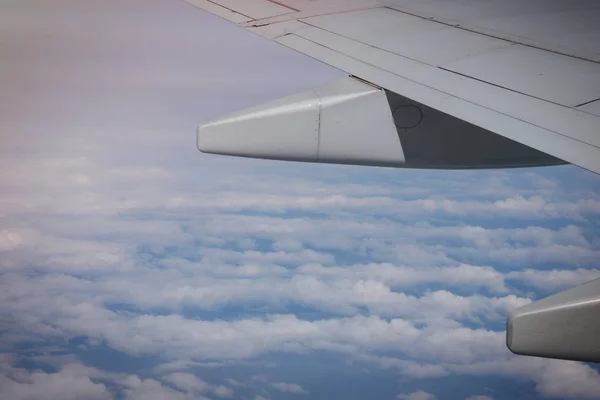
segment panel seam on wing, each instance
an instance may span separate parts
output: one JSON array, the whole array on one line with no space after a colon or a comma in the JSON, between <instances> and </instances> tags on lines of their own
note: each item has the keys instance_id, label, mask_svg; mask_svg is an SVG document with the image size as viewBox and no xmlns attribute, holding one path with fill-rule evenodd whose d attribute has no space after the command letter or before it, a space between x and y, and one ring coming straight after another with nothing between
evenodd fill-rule
<instances>
[{"instance_id":1,"label":"panel seam on wing","mask_svg":"<svg viewBox=\"0 0 600 400\"><path fill-rule=\"evenodd\" d=\"M577 105L573 107L575 108L582 107L595 102L598 101L600 101L600 98L597 98L592 100Z\"/></svg>"},{"instance_id":2,"label":"panel seam on wing","mask_svg":"<svg viewBox=\"0 0 600 400\"><path fill-rule=\"evenodd\" d=\"M384 7L380 5L376 5L367 7L352 9L318 13L306 15L292 15L292 13L288 13L276 16L263 18L245 22L239 25L246 28L250 28L252 23L264 23L264 25L268 25L280 23L285 22L296 21L303 22L302 19L331 15L342 14L351 12L355 12L365 10L370 10L384 8ZM302 14L304 11L299 11L298 13ZM291 18L287 18L288 15Z\"/></svg>"},{"instance_id":3,"label":"panel seam on wing","mask_svg":"<svg viewBox=\"0 0 600 400\"><path fill-rule=\"evenodd\" d=\"M300 12L301 10L295 8L285 4L282 2L278 0L266 0L270 2L278 5L289 9L296 12Z\"/></svg>"},{"instance_id":4,"label":"panel seam on wing","mask_svg":"<svg viewBox=\"0 0 600 400\"><path fill-rule=\"evenodd\" d=\"M234 13L238 14L250 19L254 19L252 17L235 10L232 9L216 2L212 0L205 0L217 6L230 11Z\"/></svg>"},{"instance_id":5,"label":"panel seam on wing","mask_svg":"<svg viewBox=\"0 0 600 400\"><path fill-rule=\"evenodd\" d=\"M418 59L414 58L385 49L369 43L364 42L360 40L346 36L341 34L310 23L305 20L297 20L300 22L305 24L310 27L324 31L329 33L363 45L368 46L374 49L388 53L402 58L420 63L429 66L438 68L439 66L435 64L431 64ZM512 43L502 39L498 39L507 42L506 48L507 47L518 45L518 43ZM471 57L476 55L479 53L473 53ZM487 49L481 51L483 52L487 51ZM503 46L498 48L504 48Z\"/></svg>"},{"instance_id":6,"label":"panel seam on wing","mask_svg":"<svg viewBox=\"0 0 600 400\"><path fill-rule=\"evenodd\" d=\"M556 50L554 50L524 42L520 42L513 39L510 39L504 36L494 35L490 33L480 31L462 26L459 24L454 24L438 20L433 17L427 17L411 12L388 6L384 6L381 8L385 8L421 19L427 21L436 23L461 30L485 36L499 40L501 40L539 50L546 51L550 53L558 54L564 56L590 62L597 64L600 64L600 62L584 57L566 53Z\"/></svg>"},{"instance_id":7,"label":"panel seam on wing","mask_svg":"<svg viewBox=\"0 0 600 400\"><path fill-rule=\"evenodd\" d=\"M322 99L319 93L314 89L310 90L313 92L318 102L317 125L317 145L316 158L317 162L318 162L320 158L321 140L321 117L323 109L323 104Z\"/></svg>"},{"instance_id":8,"label":"panel seam on wing","mask_svg":"<svg viewBox=\"0 0 600 400\"><path fill-rule=\"evenodd\" d=\"M562 107L570 109L574 108L579 106L572 107L542 98L526 93L497 84L478 78L443 67L437 66L438 69L474 80L480 82L509 91L515 93L536 99L542 101L556 105Z\"/></svg>"}]
</instances>

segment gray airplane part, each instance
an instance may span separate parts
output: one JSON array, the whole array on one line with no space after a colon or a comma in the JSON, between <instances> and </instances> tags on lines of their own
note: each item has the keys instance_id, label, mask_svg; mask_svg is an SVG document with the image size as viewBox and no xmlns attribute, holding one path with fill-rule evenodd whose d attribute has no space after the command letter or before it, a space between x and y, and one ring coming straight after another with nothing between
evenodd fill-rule
<instances>
[{"instance_id":1,"label":"gray airplane part","mask_svg":"<svg viewBox=\"0 0 600 400\"><path fill-rule=\"evenodd\" d=\"M591 362L600 362L600 278L561 292L520 308L510 313L507 324L507 345L511 351L517 354Z\"/></svg>"}]
</instances>

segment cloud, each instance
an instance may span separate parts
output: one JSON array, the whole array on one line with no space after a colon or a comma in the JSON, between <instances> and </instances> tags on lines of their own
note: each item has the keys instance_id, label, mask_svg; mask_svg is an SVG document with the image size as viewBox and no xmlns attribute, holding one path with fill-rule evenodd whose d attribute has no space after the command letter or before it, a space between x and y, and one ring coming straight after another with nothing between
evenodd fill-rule
<instances>
[{"instance_id":1,"label":"cloud","mask_svg":"<svg viewBox=\"0 0 600 400\"><path fill-rule=\"evenodd\" d=\"M269 211L275 213L282 213L293 210L339 213L343 210L351 211L360 210L370 214L401 213L410 211L419 214L442 214L462 216L474 216L486 218L490 215L523 219L539 218L546 219L567 218L565 219L581 220L583 215L590 214L595 215L600 214L600 201L593 199L580 200L576 202L550 202L539 196L523 197L518 195L493 201L459 201L442 197L411 200L403 200L387 196L353 196L325 193L320 196L298 196L267 194L255 194L241 198L230 192L222 192L211 197L197 198L179 196L169 200L169 206L176 208L215 208L234 211L249 210Z\"/></svg>"},{"instance_id":2,"label":"cloud","mask_svg":"<svg viewBox=\"0 0 600 400\"><path fill-rule=\"evenodd\" d=\"M270 282L243 281L236 285L225 285L218 281L203 281L197 293L186 283L189 290L179 284L172 272L166 275L161 274L151 283L174 285L176 292L161 293L160 286L142 286L136 289L130 285L121 291L118 282L109 281L107 285L67 276L44 276L34 279L15 275L8 277L2 295L3 304L11 304L12 315L21 315L24 322L18 328L27 332L66 338L83 335L95 340L106 340L113 347L135 354L158 354L164 350L176 357L224 360L251 357L270 351L280 350L293 342L304 348L311 342L327 347L360 346L369 351L387 345L403 350L401 338L408 340L413 336L436 340L435 327L447 326L452 319L477 321L481 318L501 320L508 310L526 304L528 300L511 295L502 297L461 296L442 290L416 296L393 292L386 286L375 281L341 282L327 284L313 278L295 278L274 285ZM158 315L124 313L107 309L104 304L110 301L122 303L125 299L138 306L148 303L138 292L151 297L156 305L168 305L168 299L178 295L185 305L208 304L210 309L253 301L257 304L276 304L286 299L293 299L299 304L307 304L314 308L334 311L345 307L350 314L355 313L362 307L366 307L377 315L326 319L310 321L300 319L292 315L274 314L267 318L205 321L186 318L176 314ZM346 330L369 332L382 343L363 343L361 336L350 336ZM415 328L411 320L431 326L420 329ZM130 298L119 295L126 289L135 296ZM230 332L226 337L219 334L224 330ZM406 352L412 347L405 340ZM442 331L448 335L459 331ZM145 278L139 277L138 284L142 284ZM468 349L463 352L463 356L471 354ZM392 316L389 320L378 314ZM497 333L498 344L502 334ZM55 293L63 294L55 298Z\"/></svg>"},{"instance_id":3,"label":"cloud","mask_svg":"<svg viewBox=\"0 0 600 400\"><path fill-rule=\"evenodd\" d=\"M241 387L246 386L246 384L242 382L240 382L231 378L227 378L226 380L229 385L236 387Z\"/></svg>"},{"instance_id":4,"label":"cloud","mask_svg":"<svg viewBox=\"0 0 600 400\"><path fill-rule=\"evenodd\" d=\"M13 400L31 400L56 399L75 400L84 398L92 400L97 399L111 399L112 395L104 384L95 382L86 374L90 370L77 364L67 364L59 371L55 373L49 373L39 370L30 371L22 368L15 368L6 363L0 363L0 399Z\"/></svg>"},{"instance_id":5,"label":"cloud","mask_svg":"<svg viewBox=\"0 0 600 400\"><path fill-rule=\"evenodd\" d=\"M62 363L54 357L46 358L51 363L58 361L59 365L57 372L46 372L42 370L31 370L13 367L14 361L9 357L2 357L0 364L0 399L15 400L42 399L100 399L104 400L119 399L166 399L170 400L197 399L206 399L205 394L212 394L221 398L232 398L234 393L232 389L222 385L212 385L191 374L178 372L152 378L142 378L135 374L111 373L88 367L76 361L70 360Z\"/></svg>"},{"instance_id":6,"label":"cloud","mask_svg":"<svg viewBox=\"0 0 600 400\"><path fill-rule=\"evenodd\" d=\"M477 375L499 375L522 380L531 380L535 382L537 391L543 395L552 398L598 399L600 391L600 374L594 369L587 365L577 362L525 357L515 357L502 360L479 362L470 365L454 366L448 367L455 372Z\"/></svg>"},{"instance_id":7,"label":"cloud","mask_svg":"<svg viewBox=\"0 0 600 400\"><path fill-rule=\"evenodd\" d=\"M205 398L201 396L189 396L186 393L169 388L158 381L150 378L146 379L141 379L136 376L130 376L122 381L123 392L126 400L142 400L146 399L153 400L181 400L194 398L201 399Z\"/></svg>"},{"instance_id":8,"label":"cloud","mask_svg":"<svg viewBox=\"0 0 600 400\"><path fill-rule=\"evenodd\" d=\"M545 291L552 291L558 289L573 287L600 277L600 270L596 269L583 269L579 268L574 270L552 270L548 271L528 269L520 271L514 271L507 274L508 279L518 280L537 289Z\"/></svg>"},{"instance_id":9,"label":"cloud","mask_svg":"<svg viewBox=\"0 0 600 400\"><path fill-rule=\"evenodd\" d=\"M555 397L559 398L563 397L576 398L600 398L600 375L598 371L587 365L572 362L568 363L560 364L556 362L548 362L542 373L537 386L538 391L549 397Z\"/></svg>"},{"instance_id":10,"label":"cloud","mask_svg":"<svg viewBox=\"0 0 600 400\"><path fill-rule=\"evenodd\" d=\"M467 398L464 400L494 400L492 397L484 395L475 395Z\"/></svg>"},{"instance_id":11,"label":"cloud","mask_svg":"<svg viewBox=\"0 0 600 400\"><path fill-rule=\"evenodd\" d=\"M16 248L23 243L23 237L19 233L6 230L3 230L0 234L0 251L8 251Z\"/></svg>"},{"instance_id":12,"label":"cloud","mask_svg":"<svg viewBox=\"0 0 600 400\"><path fill-rule=\"evenodd\" d=\"M280 391L285 393L300 394L307 394L308 392L299 385L295 383L294 383L275 382L277 383L271 383L270 386Z\"/></svg>"},{"instance_id":13,"label":"cloud","mask_svg":"<svg viewBox=\"0 0 600 400\"><path fill-rule=\"evenodd\" d=\"M282 251L276 252L245 251L241 252L219 249L209 248L200 250L200 254L206 262L217 263L225 262L246 263L277 263L298 264L310 262L325 264L329 264L334 261L334 257L329 254L325 254L305 249L298 252L286 252Z\"/></svg>"},{"instance_id":14,"label":"cloud","mask_svg":"<svg viewBox=\"0 0 600 400\"><path fill-rule=\"evenodd\" d=\"M220 386L216 386L213 390L213 392L217 397L224 398L232 398L234 395L234 390L230 388L223 385L218 385Z\"/></svg>"},{"instance_id":15,"label":"cloud","mask_svg":"<svg viewBox=\"0 0 600 400\"><path fill-rule=\"evenodd\" d=\"M447 286L462 287L466 286L473 287L485 287L495 292L502 293L507 291L503 275L491 267L462 264L457 266L433 267L414 267L384 263L368 263L370 264L339 267L324 267L318 264L307 264L300 267L296 271L309 275L325 278L352 280L376 280L396 288L423 286L430 284L443 284Z\"/></svg>"},{"instance_id":16,"label":"cloud","mask_svg":"<svg viewBox=\"0 0 600 400\"><path fill-rule=\"evenodd\" d=\"M173 385L177 388L187 392L194 392L199 393L204 392L210 389L210 385L207 383L199 379L195 375L188 373L177 372L161 377L162 380Z\"/></svg>"},{"instance_id":17,"label":"cloud","mask_svg":"<svg viewBox=\"0 0 600 400\"><path fill-rule=\"evenodd\" d=\"M417 391L416 391L409 394L401 394L397 395L397 399L402 400L436 400L437 398L436 396L430 393L421 390Z\"/></svg>"}]
</instances>

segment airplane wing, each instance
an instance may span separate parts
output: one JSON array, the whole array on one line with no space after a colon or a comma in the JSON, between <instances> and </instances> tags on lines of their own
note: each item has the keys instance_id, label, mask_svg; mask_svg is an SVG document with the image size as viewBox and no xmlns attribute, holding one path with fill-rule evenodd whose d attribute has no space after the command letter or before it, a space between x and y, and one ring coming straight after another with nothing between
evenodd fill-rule
<instances>
[{"instance_id":1,"label":"airplane wing","mask_svg":"<svg viewBox=\"0 0 600 400\"><path fill-rule=\"evenodd\" d=\"M198 128L198 146L201 151L218 154L284 160L418 168L493 168L548 165L570 163L600 174L600 2L593 0L276 0L184 0L189 3L290 48L347 72L349 76L325 86L233 114ZM519 354L600 362L600 320L596 311L600 300L600 281L580 289L572 289L567 295L559 294L512 313L508 321L507 345Z\"/></svg>"},{"instance_id":2,"label":"airplane wing","mask_svg":"<svg viewBox=\"0 0 600 400\"><path fill-rule=\"evenodd\" d=\"M227 19L249 30L335 67L359 79L345 79L322 88L239 113L199 129L198 147L205 152L272 159L423 168L488 168L558 164L564 161L600 174L600 24L600 3L593 0L502 0L394 0L185 0L191 4Z\"/></svg>"}]
</instances>

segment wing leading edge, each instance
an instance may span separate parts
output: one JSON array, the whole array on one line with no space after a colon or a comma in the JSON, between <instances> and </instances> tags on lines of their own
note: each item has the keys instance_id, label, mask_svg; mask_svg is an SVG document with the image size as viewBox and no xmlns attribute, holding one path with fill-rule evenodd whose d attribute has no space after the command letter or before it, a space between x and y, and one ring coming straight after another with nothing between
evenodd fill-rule
<instances>
[{"instance_id":1,"label":"wing leading edge","mask_svg":"<svg viewBox=\"0 0 600 400\"><path fill-rule=\"evenodd\" d=\"M351 76L320 88L248 110L198 128L198 146L201 151L219 154L285 160L419 168L488 168L551 165L568 162L600 174L600 25L600 3L586 0L567 2L556 0L537 2L483 0L475 3L464 0L419 2L412 0L184 0L258 34L347 72ZM600 279L541 300L511 313L507 325L507 345L515 354L600 362L600 321L597 317L600 300Z\"/></svg>"}]
</instances>

